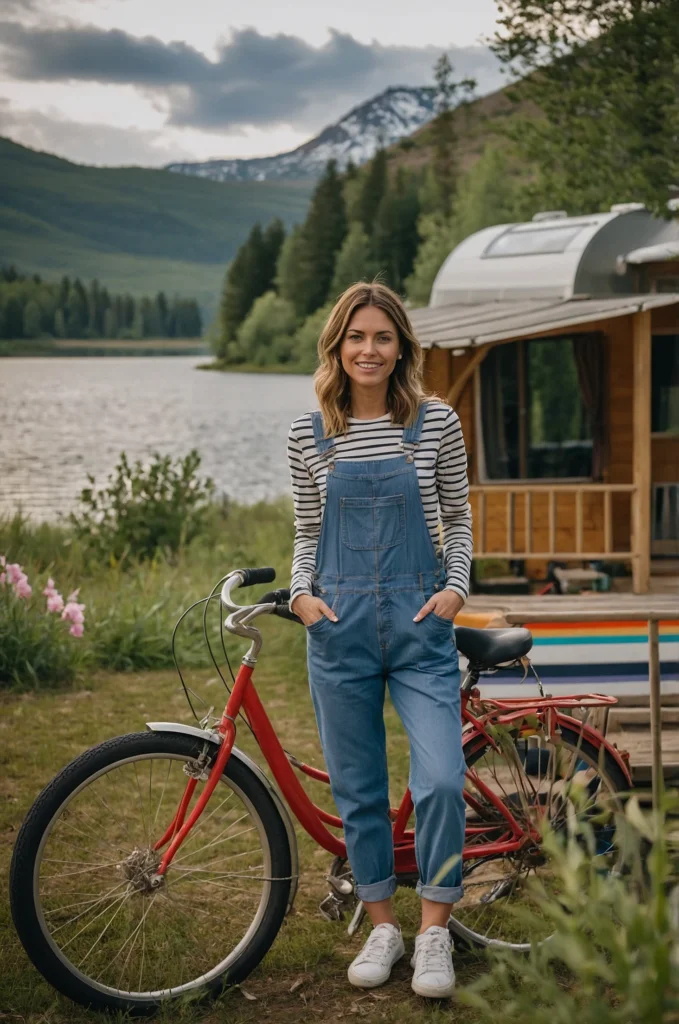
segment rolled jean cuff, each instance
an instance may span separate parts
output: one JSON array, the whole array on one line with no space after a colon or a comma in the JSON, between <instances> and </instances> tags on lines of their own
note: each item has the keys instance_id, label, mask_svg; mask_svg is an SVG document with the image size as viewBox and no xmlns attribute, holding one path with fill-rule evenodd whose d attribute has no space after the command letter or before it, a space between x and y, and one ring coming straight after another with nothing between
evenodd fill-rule
<instances>
[{"instance_id":1,"label":"rolled jean cuff","mask_svg":"<svg viewBox=\"0 0 679 1024\"><path fill-rule=\"evenodd\" d=\"M416 885L416 893L421 897L434 902L447 903L454 903L462 899L464 892L463 886L448 887L442 886L424 885L419 879Z\"/></svg>"},{"instance_id":2,"label":"rolled jean cuff","mask_svg":"<svg viewBox=\"0 0 679 1024\"><path fill-rule=\"evenodd\" d=\"M355 888L356 894L361 901L366 902L376 902L388 899L392 897L396 889L396 876L393 875L386 879L375 883L365 884L356 884Z\"/></svg>"}]
</instances>

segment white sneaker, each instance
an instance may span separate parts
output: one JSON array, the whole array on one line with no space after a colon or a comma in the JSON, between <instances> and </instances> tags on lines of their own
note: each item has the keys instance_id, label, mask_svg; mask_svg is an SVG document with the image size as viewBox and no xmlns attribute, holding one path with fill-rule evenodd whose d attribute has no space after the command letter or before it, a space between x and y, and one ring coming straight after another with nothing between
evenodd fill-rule
<instances>
[{"instance_id":1,"label":"white sneaker","mask_svg":"<svg viewBox=\"0 0 679 1024\"><path fill-rule=\"evenodd\" d=\"M348 979L351 984L360 988L371 988L384 984L389 978L394 963L404 955L405 949L400 928L390 923L384 923L374 927L360 952L348 968Z\"/></svg>"},{"instance_id":2,"label":"white sneaker","mask_svg":"<svg viewBox=\"0 0 679 1024\"><path fill-rule=\"evenodd\" d=\"M430 926L426 931L416 937L414 953L411 960L411 965L414 969L412 988L417 995L432 998L446 998L452 995L455 983L455 975L452 960L452 939L447 927Z\"/></svg>"}]
</instances>

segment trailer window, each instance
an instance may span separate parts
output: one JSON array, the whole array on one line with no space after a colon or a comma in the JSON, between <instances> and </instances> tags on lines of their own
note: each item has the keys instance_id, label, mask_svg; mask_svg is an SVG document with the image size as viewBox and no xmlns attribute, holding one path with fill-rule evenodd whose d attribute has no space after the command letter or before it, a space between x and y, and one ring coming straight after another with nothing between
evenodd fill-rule
<instances>
[{"instance_id":1,"label":"trailer window","mask_svg":"<svg viewBox=\"0 0 679 1024\"><path fill-rule=\"evenodd\" d=\"M679 435L679 335L660 335L653 338L652 346L652 373L651 418L653 432Z\"/></svg>"},{"instance_id":2,"label":"trailer window","mask_svg":"<svg viewBox=\"0 0 679 1024\"><path fill-rule=\"evenodd\" d=\"M485 477L491 480L531 479L590 478L593 472L593 446L590 419L582 396L573 344L569 338L524 341L499 345L491 350L481 365L481 413Z\"/></svg>"}]
</instances>

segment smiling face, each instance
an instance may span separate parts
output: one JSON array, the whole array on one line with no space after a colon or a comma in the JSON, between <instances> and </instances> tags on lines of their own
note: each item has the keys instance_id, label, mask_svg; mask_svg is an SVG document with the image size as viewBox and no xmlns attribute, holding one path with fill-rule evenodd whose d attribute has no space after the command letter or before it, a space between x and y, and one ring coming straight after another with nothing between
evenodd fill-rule
<instances>
[{"instance_id":1,"label":"smiling face","mask_svg":"<svg viewBox=\"0 0 679 1024\"><path fill-rule=\"evenodd\" d=\"M389 316L380 308L373 306L363 306L353 314L339 348L340 357L343 368L351 380L362 387L384 387L395 367L399 354L399 340L397 328Z\"/></svg>"}]
</instances>

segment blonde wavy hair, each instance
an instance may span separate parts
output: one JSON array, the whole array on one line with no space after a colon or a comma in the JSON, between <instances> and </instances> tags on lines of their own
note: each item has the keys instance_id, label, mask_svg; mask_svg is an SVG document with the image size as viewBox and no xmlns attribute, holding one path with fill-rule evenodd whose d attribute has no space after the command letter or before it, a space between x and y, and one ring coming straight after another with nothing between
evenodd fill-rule
<instances>
[{"instance_id":1,"label":"blonde wavy hair","mask_svg":"<svg viewBox=\"0 0 679 1024\"><path fill-rule=\"evenodd\" d=\"M415 422L421 401L437 397L425 392L423 384L423 351L415 336L405 308L399 296L387 286L378 282L367 283L359 282L350 286L341 294L330 313L318 341L319 365L314 375L315 392L322 413L326 438L347 432L351 403L350 379L342 366L339 349L354 313L362 307L373 306L382 310L393 322L397 330L401 357L390 376L387 397L387 407L393 423L409 426Z\"/></svg>"}]
</instances>

